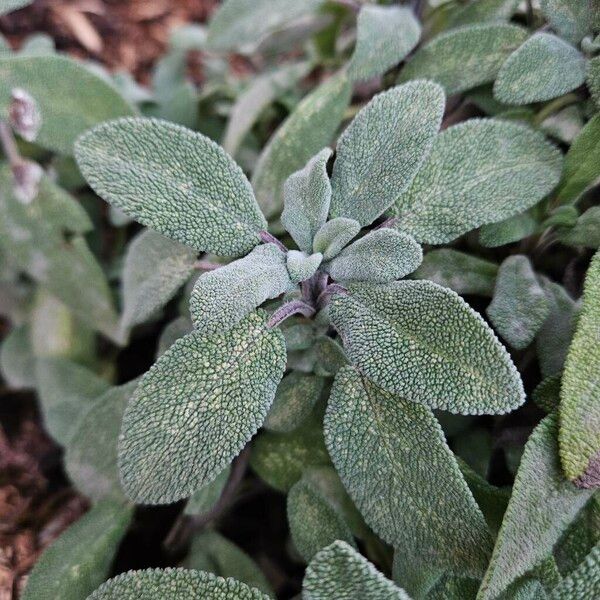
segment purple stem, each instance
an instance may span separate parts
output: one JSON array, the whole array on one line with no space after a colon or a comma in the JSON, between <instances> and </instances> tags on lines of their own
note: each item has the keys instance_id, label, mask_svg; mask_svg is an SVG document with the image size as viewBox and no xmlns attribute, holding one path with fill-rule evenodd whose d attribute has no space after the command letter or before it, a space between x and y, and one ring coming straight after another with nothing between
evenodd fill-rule
<instances>
[{"instance_id":1,"label":"purple stem","mask_svg":"<svg viewBox=\"0 0 600 600\"><path fill-rule=\"evenodd\" d=\"M336 283L332 283L327 286L320 294L317 299L317 306L321 307L326 304L330 297L335 294L346 295L348 294L348 290L341 285Z\"/></svg>"},{"instance_id":2,"label":"purple stem","mask_svg":"<svg viewBox=\"0 0 600 600\"><path fill-rule=\"evenodd\" d=\"M398 217L390 217L384 221L374 228L374 230L382 229L383 228L393 228L398 221Z\"/></svg>"},{"instance_id":3,"label":"purple stem","mask_svg":"<svg viewBox=\"0 0 600 600\"><path fill-rule=\"evenodd\" d=\"M275 237L267 231L260 231L259 234L261 241L266 244L271 243L275 244L277 247L285 253L287 253L287 248Z\"/></svg>"},{"instance_id":4,"label":"purple stem","mask_svg":"<svg viewBox=\"0 0 600 600\"><path fill-rule=\"evenodd\" d=\"M268 321L267 326L271 328L275 327L294 314L300 314L307 318L312 316L315 312L314 308L302 300L294 300L284 304L274 312Z\"/></svg>"}]
</instances>

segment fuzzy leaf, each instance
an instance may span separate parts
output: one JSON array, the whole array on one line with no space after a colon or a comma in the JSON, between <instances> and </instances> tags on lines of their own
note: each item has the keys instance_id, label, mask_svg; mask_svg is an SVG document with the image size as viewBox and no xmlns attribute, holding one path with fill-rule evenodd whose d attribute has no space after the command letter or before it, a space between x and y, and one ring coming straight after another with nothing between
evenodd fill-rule
<instances>
[{"instance_id":1,"label":"fuzzy leaf","mask_svg":"<svg viewBox=\"0 0 600 600\"><path fill-rule=\"evenodd\" d=\"M121 540L125 533L132 516L132 509L120 503L106 501L95 506L67 529L43 552L29 575L22 600L39 600L43 598L59 598L63 600L83 600L106 578Z\"/></svg>"},{"instance_id":2,"label":"fuzzy leaf","mask_svg":"<svg viewBox=\"0 0 600 600\"><path fill-rule=\"evenodd\" d=\"M312 252L314 236L325 223L329 210L332 191L326 167L328 161L332 154L331 149L325 148L310 159L304 168L292 174L285 182L283 189L284 208L281 217L281 223L290 234L301 250L308 254Z\"/></svg>"},{"instance_id":3,"label":"fuzzy leaf","mask_svg":"<svg viewBox=\"0 0 600 600\"><path fill-rule=\"evenodd\" d=\"M90 406L95 399L108 390L110 384L85 367L64 358L45 358L36 360L35 369L35 375L37 387L45 428L60 445L66 445L74 432L80 417Z\"/></svg>"},{"instance_id":4,"label":"fuzzy leaf","mask_svg":"<svg viewBox=\"0 0 600 600\"><path fill-rule=\"evenodd\" d=\"M214 480L198 489L188 500L184 509L184 513L188 515L201 515L211 510L218 501L230 476L231 468L229 465L220 473L217 476Z\"/></svg>"},{"instance_id":5,"label":"fuzzy leaf","mask_svg":"<svg viewBox=\"0 0 600 600\"><path fill-rule=\"evenodd\" d=\"M198 250L224 255L237 255L246 253L259 243L259 232L267 227L255 199L250 184L238 165L219 146L203 135L174 124L153 119L139 118L127 118L105 123L84 134L76 142L76 158L81 171L93 189L106 200L143 224L169 237Z\"/></svg>"},{"instance_id":6,"label":"fuzzy leaf","mask_svg":"<svg viewBox=\"0 0 600 600\"><path fill-rule=\"evenodd\" d=\"M591 551L580 565L554 588L550 596L550 600L567 600L592 598L596 598L600 596L600 542Z\"/></svg>"},{"instance_id":7,"label":"fuzzy leaf","mask_svg":"<svg viewBox=\"0 0 600 600\"><path fill-rule=\"evenodd\" d=\"M117 466L117 444L124 412L127 404L136 388L137 379L126 384L111 388L87 406L76 424L68 441L65 462L67 473L77 488L94 502L106 498L123 499Z\"/></svg>"},{"instance_id":8,"label":"fuzzy leaf","mask_svg":"<svg viewBox=\"0 0 600 600\"><path fill-rule=\"evenodd\" d=\"M472 88L493 81L507 56L524 42L528 35L526 30L518 26L506 24L475 24L453 29L438 36L418 50L400 73L399 82L420 78L425 78L438 82L445 90L447 95L452 95Z\"/></svg>"},{"instance_id":9,"label":"fuzzy leaf","mask_svg":"<svg viewBox=\"0 0 600 600\"><path fill-rule=\"evenodd\" d=\"M517 214L500 221L483 225L479 231L479 241L482 246L489 248L494 248L519 241L535 233L538 227L539 223L529 211Z\"/></svg>"},{"instance_id":10,"label":"fuzzy leaf","mask_svg":"<svg viewBox=\"0 0 600 600\"><path fill-rule=\"evenodd\" d=\"M252 183L260 206L266 217L270 219L278 215L283 207L283 185L289 175L302 168L311 157L329 143L340 124L350 99L351 85L345 74L341 73L322 84L302 100L270 139L261 154L252 178Z\"/></svg>"},{"instance_id":11,"label":"fuzzy leaf","mask_svg":"<svg viewBox=\"0 0 600 600\"><path fill-rule=\"evenodd\" d=\"M357 285L350 287L350 296L334 296L330 308L331 320L342 337L347 355L363 374L389 392L430 407L463 414L501 414L514 409L524 402L523 384L508 354L483 319L454 292L428 281L401 281L381 286Z\"/></svg>"},{"instance_id":12,"label":"fuzzy leaf","mask_svg":"<svg viewBox=\"0 0 600 600\"><path fill-rule=\"evenodd\" d=\"M317 339L314 345L315 360L315 374L327 377L333 377L344 366L348 364L348 360L344 351L338 342L327 336L323 335Z\"/></svg>"},{"instance_id":13,"label":"fuzzy leaf","mask_svg":"<svg viewBox=\"0 0 600 600\"><path fill-rule=\"evenodd\" d=\"M502 66L494 83L494 97L501 102L510 105L520 105L549 100L565 94L583 84L586 76L586 64L584 56L575 48L554 35L542 32L533 35L508 57Z\"/></svg>"},{"instance_id":14,"label":"fuzzy leaf","mask_svg":"<svg viewBox=\"0 0 600 600\"><path fill-rule=\"evenodd\" d=\"M459 10L452 16L450 21L452 27L469 24L474 24L486 22L499 22L508 21L516 10L519 0L472 0L471 2Z\"/></svg>"},{"instance_id":15,"label":"fuzzy leaf","mask_svg":"<svg viewBox=\"0 0 600 600\"><path fill-rule=\"evenodd\" d=\"M541 10L553 29L557 31L562 37L571 43L578 44L582 39L592 28L593 19L597 14L598 9L595 5L595 0L540 0Z\"/></svg>"},{"instance_id":16,"label":"fuzzy leaf","mask_svg":"<svg viewBox=\"0 0 600 600\"><path fill-rule=\"evenodd\" d=\"M308 61L290 64L285 64L280 68L257 77L251 82L246 90L240 94L232 108L222 142L223 147L230 155L235 156L246 136L263 111L277 98L287 91L310 71L311 65Z\"/></svg>"},{"instance_id":17,"label":"fuzzy leaf","mask_svg":"<svg viewBox=\"0 0 600 600\"><path fill-rule=\"evenodd\" d=\"M600 115L596 115L587 123L572 143L565 157L562 181L558 191L558 200L563 203L575 201L587 188L596 183L600 176Z\"/></svg>"},{"instance_id":18,"label":"fuzzy leaf","mask_svg":"<svg viewBox=\"0 0 600 600\"><path fill-rule=\"evenodd\" d=\"M324 381L321 377L297 372L292 372L283 378L278 388L271 408L264 423L264 428L281 433L287 433L297 428L308 418L321 394L324 386Z\"/></svg>"},{"instance_id":19,"label":"fuzzy leaf","mask_svg":"<svg viewBox=\"0 0 600 600\"><path fill-rule=\"evenodd\" d=\"M324 428L328 450L345 487L370 526L381 537L401 552L422 556L424 564L450 569L463 574L478 575L484 571L493 543L483 516L476 504L445 441L441 428L429 409L384 391L361 375L353 367L346 367L337 373L326 414ZM439 499L434 505L430 500L434 497Z\"/></svg>"},{"instance_id":20,"label":"fuzzy leaf","mask_svg":"<svg viewBox=\"0 0 600 600\"><path fill-rule=\"evenodd\" d=\"M340 217L331 220L324 224L315 235L312 251L322 253L324 260L329 260L335 257L359 232L361 228L360 224L357 220Z\"/></svg>"},{"instance_id":21,"label":"fuzzy leaf","mask_svg":"<svg viewBox=\"0 0 600 600\"><path fill-rule=\"evenodd\" d=\"M521 212L542 200L559 182L562 164L562 156L559 150L547 141L542 134L520 124L491 119L473 119L446 129L437 137L430 155L410 186L397 200L393 210L398 219L397 227L413 235L417 241L436 244L446 243L467 232L486 223L496 222Z\"/></svg>"},{"instance_id":22,"label":"fuzzy leaf","mask_svg":"<svg viewBox=\"0 0 600 600\"><path fill-rule=\"evenodd\" d=\"M36 387L35 374L35 357L31 346L30 329L28 325L20 325L9 332L3 339L0 348L0 373L5 382L13 389L27 389Z\"/></svg>"},{"instance_id":23,"label":"fuzzy leaf","mask_svg":"<svg viewBox=\"0 0 600 600\"><path fill-rule=\"evenodd\" d=\"M382 228L370 232L341 251L325 268L335 281L365 281L375 283L384 283L402 278L416 269L421 262L423 256L421 248L410 235L387 228Z\"/></svg>"},{"instance_id":24,"label":"fuzzy leaf","mask_svg":"<svg viewBox=\"0 0 600 600\"><path fill-rule=\"evenodd\" d=\"M323 0L307 0L300 2L293 0L228 0L223 2L212 18L208 29L207 44L210 49L220 51L239 51L243 53L252 53L266 37L296 20L307 15L314 14L323 5Z\"/></svg>"},{"instance_id":25,"label":"fuzzy leaf","mask_svg":"<svg viewBox=\"0 0 600 600\"><path fill-rule=\"evenodd\" d=\"M185 562L185 567L191 569L205 570L225 578L233 578L247 585L258 589L271 596L275 596L267 580L256 563L241 549L218 532L209 530L201 533L193 538L191 547Z\"/></svg>"},{"instance_id":26,"label":"fuzzy leaf","mask_svg":"<svg viewBox=\"0 0 600 600\"><path fill-rule=\"evenodd\" d=\"M115 87L93 73L77 61L63 56L55 55L35 56L13 56L0 58L0 110L6 112L14 88L22 89L32 96L36 102L41 116L41 125L35 142L48 149L64 154L73 154L73 143L79 135L91 127L106 120L135 114L135 110L120 94Z\"/></svg>"},{"instance_id":27,"label":"fuzzy leaf","mask_svg":"<svg viewBox=\"0 0 600 600\"><path fill-rule=\"evenodd\" d=\"M156 358L160 357L176 340L191 332L193 329L193 325L190 319L184 315L176 318L167 324L162 331L159 338L156 354Z\"/></svg>"},{"instance_id":28,"label":"fuzzy leaf","mask_svg":"<svg viewBox=\"0 0 600 600\"><path fill-rule=\"evenodd\" d=\"M249 313L268 299L274 298L285 292L295 290L295 285L291 280L286 267L286 255L274 244L264 244L254 249L249 255L203 275L198 279L192 291L190 302L190 312L197 330L208 335L229 329L235 325Z\"/></svg>"},{"instance_id":29,"label":"fuzzy leaf","mask_svg":"<svg viewBox=\"0 0 600 600\"><path fill-rule=\"evenodd\" d=\"M442 119L445 101L442 89L432 82L418 81L393 88L376 96L358 114L339 139L332 177L331 217L345 217L354 219L364 226L370 224L391 205L394 201L409 185L429 153Z\"/></svg>"},{"instance_id":30,"label":"fuzzy leaf","mask_svg":"<svg viewBox=\"0 0 600 600\"><path fill-rule=\"evenodd\" d=\"M541 371L544 377L554 375L562 371L567 354L575 329L575 325L578 313L578 307L565 289L558 284L542 277L541 282L548 298L550 310L547 318L536 336L536 348Z\"/></svg>"},{"instance_id":31,"label":"fuzzy leaf","mask_svg":"<svg viewBox=\"0 0 600 600\"><path fill-rule=\"evenodd\" d=\"M215 478L241 450L261 425L268 411L285 368L285 344L281 332L266 327L266 315L262 312L251 314L229 331L208 336L194 332L177 341L155 364L142 379L125 413L119 448L119 467L126 495L146 503L167 503L186 497Z\"/></svg>"},{"instance_id":32,"label":"fuzzy leaf","mask_svg":"<svg viewBox=\"0 0 600 600\"><path fill-rule=\"evenodd\" d=\"M4 15L9 13L20 9L32 4L33 0L3 0L0 6L0 15Z\"/></svg>"},{"instance_id":33,"label":"fuzzy leaf","mask_svg":"<svg viewBox=\"0 0 600 600\"><path fill-rule=\"evenodd\" d=\"M125 572L107 581L86 599L89 600L167 600L190 600L194 599L211 600L269 600L269 596L256 589L230 578L226 579L204 572L180 568L174 569L150 569Z\"/></svg>"},{"instance_id":34,"label":"fuzzy leaf","mask_svg":"<svg viewBox=\"0 0 600 600\"><path fill-rule=\"evenodd\" d=\"M562 229L557 232L559 241L564 244L572 246L581 246L589 248L596 248L600 247L600 206L592 206L579 216L574 227L567 229Z\"/></svg>"},{"instance_id":35,"label":"fuzzy leaf","mask_svg":"<svg viewBox=\"0 0 600 600\"><path fill-rule=\"evenodd\" d=\"M307 568L303 583L303 599L308 600L355 600L359 598L363 600L410 600L409 596L400 588L387 579L366 559L344 541L337 541L319 552L313 559Z\"/></svg>"},{"instance_id":36,"label":"fuzzy leaf","mask_svg":"<svg viewBox=\"0 0 600 600\"><path fill-rule=\"evenodd\" d=\"M309 256L303 252L291 250L287 252L286 265L290 280L295 284L306 281L316 273L322 261L322 254L316 253Z\"/></svg>"},{"instance_id":37,"label":"fuzzy leaf","mask_svg":"<svg viewBox=\"0 0 600 600\"><path fill-rule=\"evenodd\" d=\"M307 563L313 558L316 553L337 540L342 540L355 547L352 533L340 514L309 481L302 479L291 488L287 498L287 513L291 536L295 547Z\"/></svg>"},{"instance_id":38,"label":"fuzzy leaf","mask_svg":"<svg viewBox=\"0 0 600 600\"><path fill-rule=\"evenodd\" d=\"M314 414L301 425L290 433L261 432L253 443L250 465L260 478L279 491L286 492L301 478L304 472L311 467L326 466L331 463L325 445L321 424L315 417Z\"/></svg>"},{"instance_id":39,"label":"fuzzy leaf","mask_svg":"<svg viewBox=\"0 0 600 600\"><path fill-rule=\"evenodd\" d=\"M359 13L357 21L357 37L356 46L349 67L349 77L353 80L365 80L382 74L403 60L419 41L421 30L419 22L409 8L390 6L363 5Z\"/></svg>"},{"instance_id":40,"label":"fuzzy leaf","mask_svg":"<svg viewBox=\"0 0 600 600\"><path fill-rule=\"evenodd\" d=\"M144 322L169 301L192 273L197 254L194 250L150 230L145 230L135 237L128 247L125 256L122 278L124 303L121 326L125 331L140 323Z\"/></svg>"},{"instance_id":41,"label":"fuzzy leaf","mask_svg":"<svg viewBox=\"0 0 600 600\"><path fill-rule=\"evenodd\" d=\"M80 234L90 229L90 222L81 205L46 176L42 177L37 197L29 204L21 203L12 191L12 178L8 166L0 170L0 245L18 269L26 273L64 303L79 319L107 336L115 342L120 342L117 317L105 275ZM68 232L76 235L67 236Z\"/></svg>"},{"instance_id":42,"label":"fuzzy leaf","mask_svg":"<svg viewBox=\"0 0 600 600\"><path fill-rule=\"evenodd\" d=\"M560 398L560 392L562 373L558 373L545 378L535 387L531 396L536 405L547 413L550 414L559 408Z\"/></svg>"},{"instance_id":43,"label":"fuzzy leaf","mask_svg":"<svg viewBox=\"0 0 600 600\"><path fill-rule=\"evenodd\" d=\"M427 600L475 600L479 584L477 580L450 575L446 575L437 581L430 593L426 596Z\"/></svg>"},{"instance_id":44,"label":"fuzzy leaf","mask_svg":"<svg viewBox=\"0 0 600 600\"><path fill-rule=\"evenodd\" d=\"M501 265L498 274L493 299L486 312L496 330L511 346L517 349L523 349L530 344L548 316L550 308L547 296L537 280L536 275L528 258L523 255L514 255L507 258Z\"/></svg>"},{"instance_id":45,"label":"fuzzy leaf","mask_svg":"<svg viewBox=\"0 0 600 600\"><path fill-rule=\"evenodd\" d=\"M560 469L557 438L558 428L555 416L549 415L539 424L528 440L516 477L512 494L478 598L482 600L497 598L508 586L549 556L559 537L591 496L591 491L579 490L563 477Z\"/></svg>"},{"instance_id":46,"label":"fuzzy leaf","mask_svg":"<svg viewBox=\"0 0 600 600\"><path fill-rule=\"evenodd\" d=\"M586 276L582 308L573 340L569 348L562 380L560 411L560 452L563 468L567 477L580 487L600 487L600 251L593 258Z\"/></svg>"},{"instance_id":47,"label":"fuzzy leaf","mask_svg":"<svg viewBox=\"0 0 600 600\"><path fill-rule=\"evenodd\" d=\"M444 287L448 287L460 295L471 294L486 296L492 296L494 288L498 267L495 263L449 248L433 250L424 255L423 261L416 271L411 275L411 279L426 279Z\"/></svg>"}]
</instances>

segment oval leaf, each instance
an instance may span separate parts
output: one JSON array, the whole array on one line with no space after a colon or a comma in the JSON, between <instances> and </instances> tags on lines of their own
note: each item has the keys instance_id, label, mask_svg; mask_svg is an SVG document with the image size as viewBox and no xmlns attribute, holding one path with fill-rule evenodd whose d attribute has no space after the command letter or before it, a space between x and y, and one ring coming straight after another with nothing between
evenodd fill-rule
<instances>
[{"instance_id":1,"label":"oval leaf","mask_svg":"<svg viewBox=\"0 0 600 600\"><path fill-rule=\"evenodd\" d=\"M143 224L196 250L225 255L245 254L260 242L259 231L266 229L266 223L257 205L249 183L239 166L215 143L203 135L174 124L154 119L140 118L127 118L105 123L84 134L76 142L76 157L81 171L93 189L106 200Z\"/></svg>"}]
</instances>

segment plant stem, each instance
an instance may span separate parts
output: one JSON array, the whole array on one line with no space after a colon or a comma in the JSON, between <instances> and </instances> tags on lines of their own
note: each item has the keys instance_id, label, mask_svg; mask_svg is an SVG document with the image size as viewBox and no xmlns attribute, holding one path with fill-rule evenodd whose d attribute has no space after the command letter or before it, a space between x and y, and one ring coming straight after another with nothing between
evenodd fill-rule
<instances>
[{"instance_id":1,"label":"plant stem","mask_svg":"<svg viewBox=\"0 0 600 600\"><path fill-rule=\"evenodd\" d=\"M272 328L280 324L288 318L296 314L300 314L308 318L314 315L315 311L315 308L302 300L294 300L284 304L272 314L267 323L268 328Z\"/></svg>"},{"instance_id":2,"label":"plant stem","mask_svg":"<svg viewBox=\"0 0 600 600\"><path fill-rule=\"evenodd\" d=\"M11 167L19 166L23 161L18 149L14 136L10 127L4 120L0 120L0 142L5 155L8 160Z\"/></svg>"},{"instance_id":3,"label":"plant stem","mask_svg":"<svg viewBox=\"0 0 600 600\"><path fill-rule=\"evenodd\" d=\"M259 234L261 241L266 244L271 243L275 244L277 247L285 253L287 253L287 249L284 244L278 240L275 236L266 231L261 231Z\"/></svg>"}]
</instances>

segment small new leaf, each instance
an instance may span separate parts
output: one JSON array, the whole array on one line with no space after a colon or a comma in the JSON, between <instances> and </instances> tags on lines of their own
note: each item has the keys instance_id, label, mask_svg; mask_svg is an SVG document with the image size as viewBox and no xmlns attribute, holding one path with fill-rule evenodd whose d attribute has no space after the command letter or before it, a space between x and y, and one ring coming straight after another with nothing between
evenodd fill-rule
<instances>
[{"instance_id":1,"label":"small new leaf","mask_svg":"<svg viewBox=\"0 0 600 600\"><path fill-rule=\"evenodd\" d=\"M402 281L380 286L360 284L351 285L347 296L338 295L333 298L330 308L331 320L341 336L350 361L375 383L389 392L430 407L463 414L501 414L517 408L525 399L521 379L507 352L480 315L454 292L428 281Z\"/></svg>"},{"instance_id":2,"label":"small new leaf","mask_svg":"<svg viewBox=\"0 0 600 600\"><path fill-rule=\"evenodd\" d=\"M318 253L307 255L303 252L294 250L290 250L287 254L286 264L290 280L295 284L306 281L316 273L322 261L322 254Z\"/></svg>"},{"instance_id":3,"label":"small new leaf","mask_svg":"<svg viewBox=\"0 0 600 600\"><path fill-rule=\"evenodd\" d=\"M286 255L275 244L269 243L255 248L249 255L202 275L197 281L192 291L190 302L190 312L197 330L205 334L211 334L226 330L234 326L249 313L268 299L274 298L285 292L295 290L295 284L290 278L286 264Z\"/></svg>"},{"instance_id":4,"label":"small new leaf","mask_svg":"<svg viewBox=\"0 0 600 600\"><path fill-rule=\"evenodd\" d=\"M260 242L259 231L266 229L266 222L256 202L250 185L239 166L215 143L203 135L174 124L154 119L140 118L125 118L100 125L80 137L76 144L76 158L81 171L93 189L106 200L143 224L169 237L200 251L233 256L247 253Z\"/></svg>"},{"instance_id":5,"label":"small new leaf","mask_svg":"<svg viewBox=\"0 0 600 600\"><path fill-rule=\"evenodd\" d=\"M444 110L445 100L443 91L438 85L427 81L415 81L378 94L358 114L342 135L338 143L332 178L331 216L353 218L363 226L368 225L381 215L408 186L428 155L440 125Z\"/></svg>"},{"instance_id":6,"label":"small new leaf","mask_svg":"<svg viewBox=\"0 0 600 600\"><path fill-rule=\"evenodd\" d=\"M362 281L374 283L385 283L402 278L416 269L422 261L422 250L418 243L409 235L389 228L382 228L370 232L341 251L325 268L334 280L343 282Z\"/></svg>"},{"instance_id":7,"label":"small new leaf","mask_svg":"<svg viewBox=\"0 0 600 600\"><path fill-rule=\"evenodd\" d=\"M549 100L565 94L583 84L586 76L586 62L584 56L574 47L552 34L542 32L535 34L509 56L502 66L494 83L494 96L500 102L511 105L520 105Z\"/></svg>"},{"instance_id":8,"label":"small new leaf","mask_svg":"<svg viewBox=\"0 0 600 600\"><path fill-rule=\"evenodd\" d=\"M125 413L119 447L119 467L125 492L134 500L152 504L172 502L188 496L215 478L241 450L261 425L268 411L285 368L285 343L281 332L266 327L266 315L261 311L249 315L229 331L208 336L194 332L177 341L160 358L142 379Z\"/></svg>"}]
</instances>

